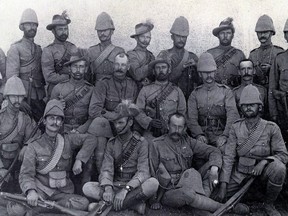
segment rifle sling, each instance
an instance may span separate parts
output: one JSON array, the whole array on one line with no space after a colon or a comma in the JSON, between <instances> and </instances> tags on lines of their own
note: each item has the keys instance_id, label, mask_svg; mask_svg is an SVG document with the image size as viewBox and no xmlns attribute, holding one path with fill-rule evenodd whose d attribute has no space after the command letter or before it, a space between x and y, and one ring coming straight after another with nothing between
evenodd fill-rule
<instances>
[{"instance_id":1,"label":"rifle sling","mask_svg":"<svg viewBox=\"0 0 288 216\"><path fill-rule=\"evenodd\" d=\"M259 139L263 132L267 124L267 121L260 119L260 120L254 128L253 128L248 137L242 144L238 145L236 150L237 150L239 156L243 156L247 154L251 149L254 145Z\"/></svg>"},{"instance_id":2,"label":"rifle sling","mask_svg":"<svg viewBox=\"0 0 288 216\"><path fill-rule=\"evenodd\" d=\"M95 69L97 69L110 54L114 49L116 47L112 44L110 44L110 45L106 47L96 59L91 62L95 62Z\"/></svg>"},{"instance_id":3,"label":"rifle sling","mask_svg":"<svg viewBox=\"0 0 288 216\"><path fill-rule=\"evenodd\" d=\"M217 67L218 68L225 65L228 60L230 59L236 54L237 50L233 47L230 48L230 49L220 55L215 58L215 60Z\"/></svg>"},{"instance_id":4,"label":"rifle sling","mask_svg":"<svg viewBox=\"0 0 288 216\"><path fill-rule=\"evenodd\" d=\"M34 61L38 59L39 56L40 58L41 54L40 49L37 49L37 45L35 43L34 45L35 49L34 56L32 53L32 57L29 61L23 62L25 61L20 61L20 67L24 67L28 66L34 62Z\"/></svg>"},{"instance_id":5,"label":"rifle sling","mask_svg":"<svg viewBox=\"0 0 288 216\"><path fill-rule=\"evenodd\" d=\"M67 45L65 43L64 46L65 50L64 53L61 58L57 61L55 65L63 67L63 64L69 61L71 57L71 55L68 51Z\"/></svg>"},{"instance_id":6,"label":"rifle sling","mask_svg":"<svg viewBox=\"0 0 288 216\"><path fill-rule=\"evenodd\" d=\"M65 102L66 105L65 110L67 110L73 106L77 103L82 99L83 99L85 95L89 92L89 88L85 85L83 85L72 97L68 98Z\"/></svg>"},{"instance_id":7,"label":"rifle sling","mask_svg":"<svg viewBox=\"0 0 288 216\"><path fill-rule=\"evenodd\" d=\"M7 142L11 142L12 139L17 136L18 132L19 131L14 129L18 128L20 130L22 127L24 118L23 120L23 113L21 112L19 112L18 116L14 122L14 123L10 129L5 134L1 134L0 138L0 142L3 143Z\"/></svg>"}]
</instances>

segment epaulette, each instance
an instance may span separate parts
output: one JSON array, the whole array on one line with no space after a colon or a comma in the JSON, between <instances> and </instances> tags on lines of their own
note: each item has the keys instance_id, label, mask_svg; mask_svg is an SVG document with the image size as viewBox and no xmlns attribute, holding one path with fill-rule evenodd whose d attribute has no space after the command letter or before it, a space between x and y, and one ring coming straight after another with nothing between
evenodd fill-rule
<instances>
[{"instance_id":1,"label":"epaulette","mask_svg":"<svg viewBox=\"0 0 288 216\"><path fill-rule=\"evenodd\" d=\"M282 52L277 53L275 57L281 55L279 54L283 54L288 51L288 48L287 50L283 50Z\"/></svg>"},{"instance_id":2,"label":"epaulette","mask_svg":"<svg viewBox=\"0 0 288 216\"><path fill-rule=\"evenodd\" d=\"M89 47L89 49L95 47L99 45L100 44L96 44L94 45Z\"/></svg>"},{"instance_id":3,"label":"epaulette","mask_svg":"<svg viewBox=\"0 0 288 216\"><path fill-rule=\"evenodd\" d=\"M48 47L52 46L56 43L53 42L46 47Z\"/></svg>"},{"instance_id":4,"label":"epaulette","mask_svg":"<svg viewBox=\"0 0 288 216\"><path fill-rule=\"evenodd\" d=\"M65 43L71 46L75 46L72 42L66 41L65 42Z\"/></svg>"},{"instance_id":5,"label":"epaulette","mask_svg":"<svg viewBox=\"0 0 288 216\"><path fill-rule=\"evenodd\" d=\"M61 83L66 83L70 81L69 77L68 79L64 80L59 83L63 84Z\"/></svg>"},{"instance_id":6,"label":"epaulette","mask_svg":"<svg viewBox=\"0 0 288 216\"><path fill-rule=\"evenodd\" d=\"M159 142L164 140L166 136L167 135L163 135L159 137L153 139L153 142Z\"/></svg>"},{"instance_id":7,"label":"epaulette","mask_svg":"<svg viewBox=\"0 0 288 216\"><path fill-rule=\"evenodd\" d=\"M272 45L275 47L279 49L284 50L282 47L276 45Z\"/></svg>"},{"instance_id":8,"label":"epaulette","mask_svg":"<svg viewBox=\"0 0 288 216\"><path fill-rule=\"evenodd\" d=\"M223 84L217 83L215 84L219 87L223 87L227 89L230 89L227 85Z\"/></svg>"},{"instance_id":9,"label":"epaulette","mask_svg":"<svg viewBox=\"0 0 288 216\"><path fill-rule=\"evenodd\" d=\"M33 138L34 139L30 139L28 144L34 142L38 140L42 137L42 134L38 136Z\"/></svg>"},{"instance_id":10,"label":"epaulette","mask_svg":"<svg viewBox=\"0 0 288 216\"><path fill-rule=\"evenodd\" d=\"M232 123L235 124L239 122L243 122L241 121L245 120L245 118L240 118L236 120Z\"/></svg>"},{"instance_id":11,"label":"epaulette","mask_svg":"<svg viewBox=\"0 0 288 216\"><path fill-rule=\"evenodd\" d=\"M11 44L13 45L19 43L23 42L22 41L22 39L21 39L13 43Z\"/></svg>"},{"instance_id":12,"label":"epaulette","mask_svg":"<svg viewBox=\"0 0 288 216\"><path fill-rule=\"evenodd\" d=\"M201 89L203 87L203 83L202 85L200 85L194 88L194 91L197 90Z\"/></svg>"},{"instance_id":13,"label":"epaulette","mask_svg":"<svg viewBox=\"0 0 288 216\"><path fill-rule=\"evenodd\" d=\"M233 92L237 90L242 86L240 85L235 87L232 89Z\"/></svg>"},{"instance_id":14,"label":"epaulette","mask_svg":"<svg viewBox=\"0 0 288 216\"><path fill-rule=\"evenodd\" d=\"M249 52L251 53L257 50L258 49L260 48L258 47L259 48L254 48L254 49Z\"/></svg>"},{"instance_id":15,"label":"epaulette","mask_svg":"<svg viewBox=\"0 0 288 216\"><path fill-rule=\"evenodd\" d=\"M85 84L89 86L94 86L92 84L87 81L85 81Z\"/></svg>"},{"instance_id":16,"label":"epaulette","mask_svg":"<svg viewBox=\"0 0 288 216\"><path fill-rule=\"evenodd\" d=\"M275 126L275 125L278 126L275 122L271 121L267 121L267 125L268 124Z\"/></svg>"},{"instance_id":17,"label":"epaulette","mask_svg":"<svg viewBox=\"0 0 288 216\"><path fill-rule=\"evenodd\" d=\"M108 141L107 143L112 142L113 142L114 145L115 141L115 138L117 137L111 137Z\"/></svg>"}]
</instances>

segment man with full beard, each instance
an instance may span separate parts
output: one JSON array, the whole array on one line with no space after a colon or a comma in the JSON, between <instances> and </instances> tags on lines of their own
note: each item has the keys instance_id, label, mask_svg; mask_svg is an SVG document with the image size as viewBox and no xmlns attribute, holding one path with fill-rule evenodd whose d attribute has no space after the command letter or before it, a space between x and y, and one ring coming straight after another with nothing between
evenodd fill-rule
<instances>
[{"instance_id":1,"label":"man with full beard","mask_svg":"<svg viewBox=\"0 0 288 216\"><path fill-rule=\"evenodd\" d=\"M255 74L255 68L252 60L248 59L245 59L241 61L239 65L239 72L241 76L241 85L238 86L233 89L233 92L235 97L236 103L239 113L240 114L241 113L241 109L239 103L241 94L243 90L247 85L251 84L257 88L260 93L262 102L263 104L263 111L262 109L263 116L268 117L267 101L268 99L267 93L267 89L264 87L260 85L254 83L254 79L253 77Z\"/></svg>"},{"instance_id":2,"label":"man with full beard","mask_svg":"<svg viewBox=\"0 0 288 216\"><path fill-rule=\"evenodd\" d=\"M217 83L215 81L217 67L212 55L206 51L200 57L197 66L198 71L203 80L203 84L195 89L191 94L188 100L188 127L190 130L193 137L202 142L218 147L223 153L224 149L224 144L226 143L232 123L239 118L234 96L232 91L225 85Z\"/></svg>"},{"instance_id":3,"label":"man with full beard","mask_svg":"<svg viewBox=\"0 0 288 216\"><path fill-rule=\"evenodd\" d=\"M71 55L77 54L77 48L73 43L66 41L69 35L69 31L68 24L72 21L68 17L65 11L60 15L57 14L53 16L51 24L47 25L46 29L50 31L54 34L54 42L43 49L42 60L41 59L42 64L42 68L45 79L47 86L47 96L49 100L52 91L54 86L61 82L69 79L70 72L68 67L63 65L70 60Z\"/></svg>"},{"instance_id":4,"label":"man with full beard","mask_svg":"<svg viewBox=\"0 0 288 216\"><path fill-rule=\"evenodd\" d=\"M45 107L45 103L43 99L45 96L45 81L42 73L41 66L41 58L42 50L40 46L34 43L34 37L36 36L38 25L38 19L36 14L34 10L30 9L26 9L23 13L20 21L19 28L24 34L23 38L19 41L11 45L11 46L7 54L6 70L6 74L8 79L14 75L18 76L22 81L26 91L26 95L25 100L30 105L33 118L37 121L42 117Z\"/></svg>"},{"instance_id":5,"label":"man with full beard","mask_svg":"<svg viewBox=\"0 0 288 216\"><path fill-rule=\"evenodd\" d=\"M160 136L168 131L168 116L173 113L177 112L186 115L186 101L183 93L181 89L168 80L171 73L172 68L171 64L171 60L167 51L163 51L157 56L156 60L152 61L149 65L153 70L154 76L155 74L156 81L148 85L143 87L139 93L136 104L140 109L144 111L139 114L136 118L137 121L144 130L147 135ZM158 134L154 133L158 130L159 132ZM149 138L145 136L149 142Z\"/></svg>"},{"instance_id":6,"label":"man with full beard","mask_svg":"<svg viewBox=\"0 0 288 216\"><path fill-rule=\"evenodd\" d=\"M232 41L234 37L235 29L232 23L233 19L229 17L227 19L223 20L217 28L213 29L213 35L219 39L219 46L212 48L207 51L214 57L217 67L217 71L215 75L215 81L219 83L227 85L230 87L235 87L240 84L238 78L239 78L238 74L238 70L237 66L238 66L240 61L245 58L244 54L241 50L237 49L231 45Z\"/></svg>"},{"instance_id":7,"label":"man with full beard","mask_svg":"<svg viewBox=\"0 0 288 216\"><path fill-rule=\"evenodd\" d=\"M222 201L226 198L228 198L240 189L251 176L260 176L256 178L256 183L254 186L257 191L265 191L264 202L264 209L268 216L280 216L281 214L275 209L274 202L282 189L286 174L286 165L288 158L288 154L280 129L275 123L261 119L260 112L263 106L258 89L250 84L243 89L240 99L240 104L242 112L245 118L239 120L234 122L229 133L228 145L226 145L225 152L223 158L223 164L220 176L220 181L221 183L219 192L216 198L218 201Z\"/></svg>"}]
</instances>

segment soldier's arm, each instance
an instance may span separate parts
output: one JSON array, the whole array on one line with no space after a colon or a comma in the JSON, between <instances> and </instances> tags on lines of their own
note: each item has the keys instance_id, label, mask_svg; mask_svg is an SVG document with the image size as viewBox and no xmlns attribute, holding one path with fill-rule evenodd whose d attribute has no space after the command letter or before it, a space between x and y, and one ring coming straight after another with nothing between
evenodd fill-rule
<instances>
[{"instance_id":1,"label":"soldier's arm","mask_svg":"<svg viewBox=\"0 0 288 216\"><path fill-rule=\"evenodd\" d=\"M53 58L53 54L51 50L47 47L43 49L43 51L41 59L42 69L44 77L46 82L54 84L56 84L65 80L69 79L69 75L67 74L56 72L55 67L55 59ZM67 68L66 69L67 71Z\"/></svg>"},{"instance_id":2,"label":"soldier's arm","mask_svg":"<svg viewBox=\"0 0 288 216\"><path fill-rule=\"evenodd\" d=\"M180 114L186 115L186 100L184 95L181 89L179 87L177 88L178 92L178 96L179 100L178 103L178 107L177 112L182 113Z\"/></svg>"},{"instance_id":3,"label":"soldier's arm","mask_svg":"<svg viewBox=\"0 0 288 216\"><path fill-rule=\"evenodd\" d=\"M273 95L273 90L278 90L279 86L278 87L279 77L279 71L277 59L277 55L275 59L273 62L272 66L270 70L269 77L269 82L268 99L268 103L270 116L273 120L273 116L275 118L277 118L278 115L276 103L275 99Z\"/></svg>"},{"instance_id":4,"label":"soldier's arm","mask_svg":"<svg viewBox=\"0 0 288 216\"><path fill-rule=\"evenodd\" d=\"M8 79L14 75L19 76L20 68L20 54L16 46L15 45L11 45L11 46L7 53L6 70L6 75L7 79Z\"/></svg>"},{"instance_id":5,"label":"soldier's arm","mask_svg":"<svg viewBox=\"0 0 288 216\"><path fill-rule=\"evenodd\" d=\"M113 149L112 145L111 140L107 143L107 146L105 150L104 158L102 164L100 173L99 178L99 182L101 186L104 186L109 185L113 187L114 171L114 164Z\"/></svg>"},{"instance_id":6,"label":"soldier's arm","mask_svg":"<svg viewBox=\"0 0 288 216\"><path fill-rule=\"evenodd\" d=\"M156 142L158 142L153 140L152 145L149 146L149 163L151 174L154 177L156 177L156 171L158 170L160 161L159 156L159 152L156 146L157 145Z\"/></svg>"},{"instance_id":7,"label":"soldier's arm","mask_svg":"<svg viewBox=\"0 0 288 216\"><path fill-rule=\"evenodd\" d=\"M145 112L145 108L147 100L146 96L146 92L145 88L142 88L139 93L136 104L141 111L135 118L135 120L139 123L142 128L147 129L148 129L149 125L152 120L152 118L146 115Z\"/></svg>"},{"instance_id":8,"label":"soldier's arm","mask_svg":"<svg viewBox=\"0 0 288 216\"><path fill-rule=\"evenodd\" d=\"M130 181L126 184L134 188L138 187L139 186L150 177L149 167L148 158L148 143L143 137L143 141L138 145L140 146L138 150L137 149L138 156L137 167L137 171Z\"/></svg>"},{"instance_id":9,"label":"soldier's arm","mask_svg":"<svg viewBox=\"0 0 288 216\"><path fill-rule=\"evenodd\" d=\"M129 73L134 80L139 81L140 81L148 76L149 72L148 68L148 64L143 64L141 67L140 62L141 61L145 58L145 56L141 56L142 58L143 59L139 59L136 53L137 52L132 51L130 52L128 52L129 58L130 68ZM143 54L141 53L138 54L141 55Z\"/></svg>"},{"instance_id":10,"label":"soldier's arm","mask_svg":"<svg viewBox=\"0 0 288 216\"><path fill-rule=\"evenodd\" d=\"M89 115L91 118L95 118L101 116L101 112L103 111L107 90L105 83L103 81L99 81L95 87L94 87L90 102L89 107Z\"/></svg>"}]
</instances>

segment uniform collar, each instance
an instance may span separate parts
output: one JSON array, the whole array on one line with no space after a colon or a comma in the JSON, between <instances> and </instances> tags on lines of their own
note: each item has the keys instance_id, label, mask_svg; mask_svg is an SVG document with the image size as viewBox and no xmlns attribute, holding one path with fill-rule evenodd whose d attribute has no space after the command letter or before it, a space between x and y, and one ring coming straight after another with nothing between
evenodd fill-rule
<instances>
[{"instance_id":1,"label":"uniform collar","mask_svg":"<svg viewBox=\"0 0 288 216\"><path fill-rule=\"evenodd\" d=\"M54 137L50 137L45 131L43 135L44 140L46 140L49 145L49 146L54 147L56 144L57 137L56 136Z\"/></svg>"},{"instance_id":2,"label":"uniform collar","mask_svg":"<svg viewBox=\"0 0 288 216\"><path fill-rule=\"evenodd\" d=\"M262 49L266 49L272 47L273 46L272 42L268 44L262 45L261 43L260 45L261 50Z\"/></svg>"},{"instance_id":3,"label":"uniform collar","mask_svg":"<svg viewBox=\"0 0 288 216\"><path fill-rule=\"evenodd\" d=\"M65 40L64 42L57 40L59 39L55 38L53 43L58 44L65 44L66 42Z\"/></svg>"},{"instance_id":4,"label":"uniform collar","mask_svg":"<svg viewBox=\"0 0 288 216\"><path fill-rule=\"evenodd\" d=\"M156 80L155 81L156 86L157 85L164 86L168 85L169 81L164 83L160 82Z\"/></svg>"},{"instance_id":5,"label":"uniform collar","mask_svg":"<svg viewBox=\"0 0 288 216\"><path fill-rule=\"evenodd\" d=\"M232 48L232 46L231 45L225 46L224 46L220 44L218 47L220 49L224 50L228 50Z\"/></svg>"},{"instance_id":6,"label":"uniform collar","mask_svg":"<svg viewBox=\"0 0 288 216\"><path fill-rule=\"evenodd\" d=\"M27 38L23 36L22 40L25 42L29 43L34 44L34 38L30 39Z\"/></svg>"},{"instance_id":7,"label":"uniform collar","mask_svg":"<svg viewBox=\"0 0 288 216\"><path fill-rule=\"evenodd\" d=\"M134 50L136 51L140 51L147 52L148 51L147 48L144 48L138 45L137 45Z\"/></svg>"},{"instance_id":8,"label":"uniform collar","mask_svg":"<svg viewBox=\"0 0 288 216\"><path fill-rule=\"evenodd\" d=\"M208 91L215 90L217 88L217 84L215 81L214 85L210 86L208 86L204 84L203 83L203 88Z\"/></svg>"}]
</instances>

